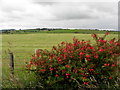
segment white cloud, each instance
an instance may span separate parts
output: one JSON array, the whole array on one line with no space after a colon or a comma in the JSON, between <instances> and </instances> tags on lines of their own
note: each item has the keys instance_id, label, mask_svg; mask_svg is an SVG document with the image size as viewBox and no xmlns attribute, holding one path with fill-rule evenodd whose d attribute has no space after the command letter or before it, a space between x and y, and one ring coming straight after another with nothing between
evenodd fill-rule
<instances>
[{"instance_id":1,"label":"white cloud","mask_svg":"<svg viewBox=\"0 0 120 90\"><path fill-rule=\"evenodd\" d=\"M33 0L31 1L38 2L118 2L120 0Z\"/></svg>"},{"instance_id":2,"label":"white cloud","mask_svg":"<svg viewBox=\"0 0 120 90\"><path fill-rule=\"evenodd\" d=\"M0 0L0 29L5 28L24 28L47 27L83 27L89 28L96 27L104 28L102 27L111 28L116 28L117 24L117 4L116 2L112 3L104 2L103 3L99 2L89 3L91 2L79 2L75 3L77 1L73 0L70 0L72 1L68 3L68 2L57 0L57 2L56 2L53 0L51 0L55 2L48 2L48 0L43 1L46 2L44 3L43 4L42 0L5 0ZM75 2L71 2L74 1L76 1ZM58 3L61 2L63 3Z\"/></svg>"}]
</instances>

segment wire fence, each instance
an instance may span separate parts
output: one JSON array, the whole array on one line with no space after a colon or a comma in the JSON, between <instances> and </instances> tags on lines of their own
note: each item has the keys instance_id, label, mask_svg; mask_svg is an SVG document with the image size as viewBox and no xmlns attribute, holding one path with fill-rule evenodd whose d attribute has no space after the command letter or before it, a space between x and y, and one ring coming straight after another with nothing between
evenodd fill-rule
<instances>
[{"instance_id":1,"label":"wire fence","mask_svg":"<svg viewBox=\"0 0 120 90\"><path fill-rule=\"evenodd\" d=\"M25 51L21 49L22 50L18 49L16 49L12 48L11 50L11 54L8 50L8 49L1 50L3 51L2 62L2 67L3 73L9 72L9 70L11 74L14 74L14 71L21 71L26 69L26 64L29 63L30 59L31 59L33 54L35 54L36 50L39 49L46 49L44 48L40 47L42 48L35 48L32 46L28 46L32 48L23 48L26 49ZM48 47L47 49L50 50L52 46L53 45L49 46ZM23 46L18 46L21 47Z\"/></svg>"}]
</instances>

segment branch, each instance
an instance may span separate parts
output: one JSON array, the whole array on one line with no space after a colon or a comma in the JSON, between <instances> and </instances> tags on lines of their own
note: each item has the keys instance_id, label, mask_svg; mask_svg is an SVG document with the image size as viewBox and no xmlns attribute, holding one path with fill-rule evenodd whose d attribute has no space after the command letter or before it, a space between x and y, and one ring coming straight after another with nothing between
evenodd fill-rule
<instances>
[{"instance_id":1,"label":"branch","mask_svg":"<svg viewBox=\"0 0 120 90\"><path fill-rule=\"evenodd\" d=\"M76 80L76 84L77 83L79 88L81 88L81 86L79 82L74 78L71 77L71 80L72 78L75 82Z\"/></svg>"}]
</instances>

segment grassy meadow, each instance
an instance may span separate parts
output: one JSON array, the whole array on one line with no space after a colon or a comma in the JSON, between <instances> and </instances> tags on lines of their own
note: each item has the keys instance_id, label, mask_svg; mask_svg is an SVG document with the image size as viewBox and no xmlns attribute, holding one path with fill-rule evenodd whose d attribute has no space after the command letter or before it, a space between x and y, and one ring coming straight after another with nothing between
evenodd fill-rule
<instances>
[{"instance_id":1,"label":"grassy meadow","mask_svg":"<svg viewBox=\"0 0 120 90\"><path fill-rule=\"evenodd\" d=\"M39 49L46 49L51 50L51 47L56 45L63 41L72 42L72 40L74 36L80 40L91 40L92 43L94 43L93 38L92 39L91 34L83 34L67 33L32 33L34 34L30 33L32 34L3 34L2 37L2 62L3 78L3 87L5 88L14 87L18 87L12 84L14 83L10 83L9 80L5 79L9 77L9 65L8 52L9 50L13 52L14 53L15 65L15 74L19 76L17 77L22 77L21 82L23 83L24 81L24 83L22 86L21 84L18 86L23 87L26 85L31 81L31 85L35 85L34 84L33 80L36 79L32 76L25 76L29 74L24 74L27 73L27 72L24 71L25 65L26 62L30 62L28 61L32 58L31 57L33 53L34 55L35 49L41 48ZM114 38L118 38L118 34L109 34L107 38L108 40ZM99 36L103 36L103 34L98 34ZM28 79L30 80L27 80Z\"/></svg>"}]
</instances>

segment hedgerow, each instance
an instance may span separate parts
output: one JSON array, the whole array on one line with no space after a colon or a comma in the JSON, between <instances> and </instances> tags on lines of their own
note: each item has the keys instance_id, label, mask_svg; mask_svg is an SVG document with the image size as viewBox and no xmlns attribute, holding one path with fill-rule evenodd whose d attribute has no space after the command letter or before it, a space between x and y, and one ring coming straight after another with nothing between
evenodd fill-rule
<instances>
[{"instance_id":1,"label":"hedgerow","mask_svg":"<svg viewBox=\"0 0 120 90\"><path fill-rule=\"evenodd\" d=\"M104 36L99 38L97 34L92 34L92 36L96 42L95 44L91 44L91 42L82 40L82 41L79 40L74 37L73 39L73 43L63 42L62 42L57 46L53 46L52 50L50 51L46 50L38 49L34 55L32 55L32 58L27 66L27 70L30 71L35 72L36 75L38 80L43 86L44 88L48 87L49 88L77 88L108 88L110 87L115 88L119 87L118 81L120 68L119 62L120 58L120 40L117 40L114 38L110 40L105 40L105 37L110 33L106 32Z\"/></svg>"}]
</instances>

